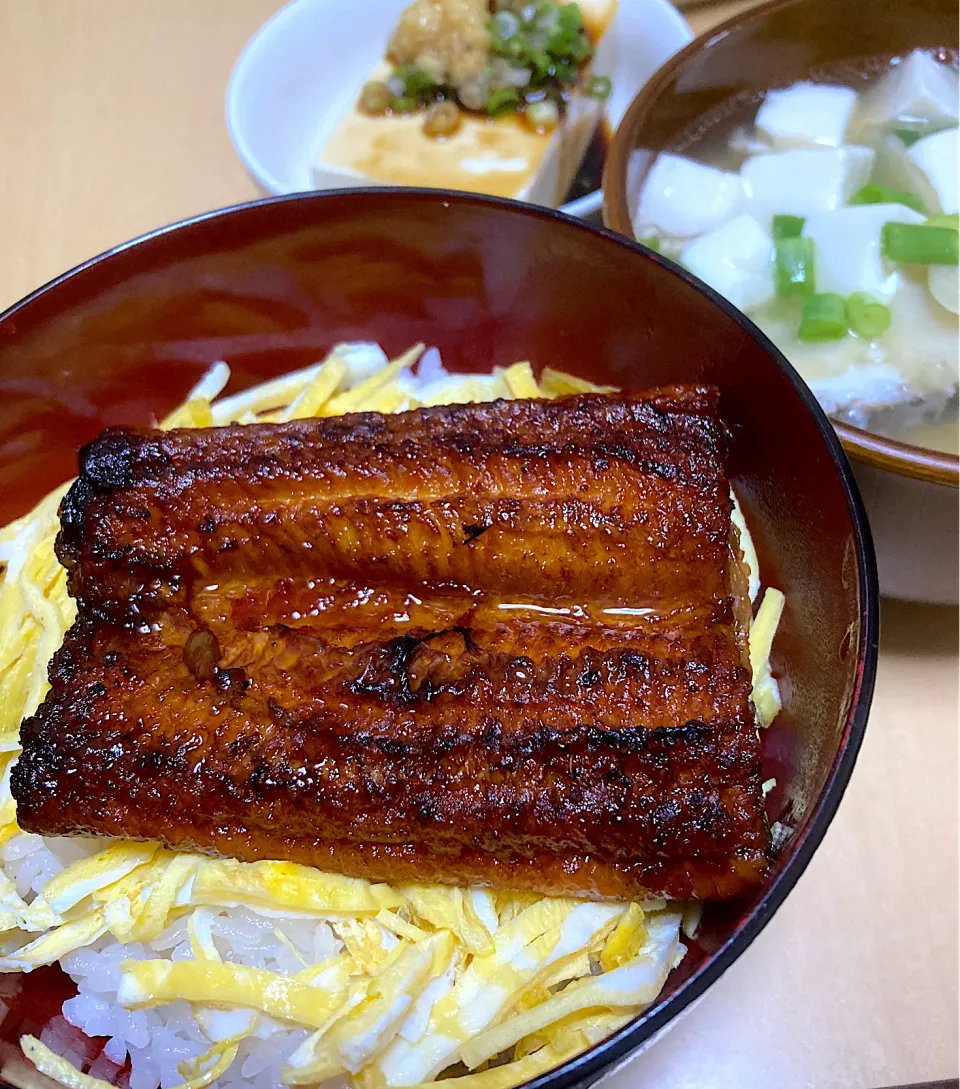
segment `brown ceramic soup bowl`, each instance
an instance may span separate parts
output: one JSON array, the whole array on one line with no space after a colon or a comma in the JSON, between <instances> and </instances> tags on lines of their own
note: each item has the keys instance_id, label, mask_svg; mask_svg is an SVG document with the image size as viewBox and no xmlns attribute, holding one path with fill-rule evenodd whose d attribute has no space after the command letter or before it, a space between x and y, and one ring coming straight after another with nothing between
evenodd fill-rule
<instances>
[{"instance_id":1,"label":"brown ceramic soup bowl","mask_svg":"<svg viewBox=\"0 0 960 1089\"><path fill-rule=\"evenodd\" d=\"M480 372L524 358L628 389L677 382L714 382L732 435L730 470L759 550L764 580L786 592L786 612L773 649L773 670L782 680L784 710L764 736L765 775L778 781L768 798L769 818L787 829L768 883L751 898L706 909L702 930L657 1002L623 1030L537 1081L536 1085L582 1086L642 1046L719 977L762 930L805 868L837 809L863 736L874 681L877 635L876 575L870 537L850 469L830 424L793 370L741 315L691 277L632 242L549 211L490 199L432 191L356 190L270 200L221 211L162 230L94 259L41 289L0 317L0 518L4 522L27 511L47 490L76 473L76 449L108 424L147 423L171 409L215 359L230 363L233 390L311 363L345 339L375 340L395 354L419 340L439 347L448 368ZM21 1032L36 1032L71 992L70 980L54 968L0 980L7 1013L0 1032L8 1058Z\"/></svg>"},{"instance_id":2,"label":"brown ceramic soup bowl","mask_svg":"<svg viewBox=\"0 0 960 1089\"><path fill-rule=\"evenodd\" d=\"M775 0L744 12L699 37L669 60L649 81L630 106L615 137L607 163L604 180L604 219L609 228L630 236L639 193L654 156L639 156L636 151L655 152L686 144L707 117L722 118L727 104L758 102L766 91L809 79L851 80L917 48L956 49L957 11L954 0L858 0L857 4L828 0ZM948 604L958 603L958 456L879 436L844 423L834 423L859 482L875 539L882 594L908 600Z\"/></svg>"}]
</instances>

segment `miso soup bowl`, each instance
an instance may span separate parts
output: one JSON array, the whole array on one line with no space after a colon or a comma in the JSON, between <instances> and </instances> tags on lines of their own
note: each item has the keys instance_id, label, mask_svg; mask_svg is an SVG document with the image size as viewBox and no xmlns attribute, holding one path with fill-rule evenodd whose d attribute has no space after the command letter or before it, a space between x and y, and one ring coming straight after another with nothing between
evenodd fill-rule
<instances>
[{"instance_id":1,"label":"miso soup bowl","mask_svg":"<svg viewBox=\"0 0 960 1089\"><path fill-rule=\"evenodd\" d=\"M760 100L767 91L812 78L848 62L855 73L859 58L894 58L918 48L957 48L957 12L954 0L858 0L853 4L836 0L774 0L739 15L701 35L664 64L628 107L611 147L604 178L604 221L615 231L633 238L632 222L642 184L657 152L672 147L697 121L732 98ZM943 604L958 604L958 457L889 439L837 421L834 426L853 465L873 529L883 594L906 600Z\"/></svg>"},{"instance_id":2,"label":"miso soup bowl","mask_svg":"<svg viewBox=\"0 0 960 1089\"><path fill-rule=\"evenodd\" d=\"M785 831L768 882L749 898L707 908L702 929L656 1003L622 1030L534 1083L564 1089L585 1086L645 1045L727 969L763 929L805 869L837 809L863 737L876 669L877 587L871 540L855 483L832 426L789 364L727 302L637 244L557 213L513 203L436 191L378 189L282 197L213 213L157 232L89 261L0 315L0 522L24 513L50 489L76 473L77 448L109 423L148 423L177 404L214 360L228 362L234 390L314 362L343 339L374 340L394 355L418 341L437 346L450 369L478 372L525 359L629 390L676 382L715 383L731 434L729 469L758 547L764 581L786 593L785 616L775 642L771 667L781 680L785 708L764 736L764 776L777 781L767 800L770 818ZM6 1014L0 1029L0 1051L56 1013L72 985L55 969L2 979Z\"/></svg>"}]
</instances>

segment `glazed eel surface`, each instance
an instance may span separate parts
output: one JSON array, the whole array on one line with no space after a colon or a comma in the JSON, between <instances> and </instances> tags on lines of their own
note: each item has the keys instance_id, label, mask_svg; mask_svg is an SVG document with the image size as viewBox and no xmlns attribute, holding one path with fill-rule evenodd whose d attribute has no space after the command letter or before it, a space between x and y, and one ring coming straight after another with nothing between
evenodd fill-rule
<instances>
[{"instance_id":1,"label":"glazed eel surface","mask_svg":"<svg viewBox=\"0 0 960 1089\"><path fill-rule=\"evenodd\" d=\"M88 834L158 839L175 848L217 852L241 859L286 859L376 880L480 884L595 897L693 896L714 900L740 894L764 877L767 844L746 640L749 607L723 463L724 434L712 388L674 387L630 397L586 395L550 401L510 401L205 430L110 430L81 451L79 478L63 501L57 549L80 612L50 668L51 690L35 716L25 721L13 785L21 827L47 835Z\"/></svg>"}]
</instances>

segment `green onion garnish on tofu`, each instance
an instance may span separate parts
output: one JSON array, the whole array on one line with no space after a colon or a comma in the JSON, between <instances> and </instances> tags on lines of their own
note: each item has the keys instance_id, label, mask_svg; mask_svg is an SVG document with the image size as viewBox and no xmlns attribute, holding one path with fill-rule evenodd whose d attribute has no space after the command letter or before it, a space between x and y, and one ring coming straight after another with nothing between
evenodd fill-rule
<instances>
[{"instance_id":1,"label":"green onion garnish on tofu","mask_svg":"<svg viewBox=\"0 0 960 1089\"><path fill-rule=\"evenodd\" d=\"M845 306L846 323L851 331L862 337L872 338L880 335L890 327L891 313L889 308L869 292L856 292L847 298Z\"/></svg>"},{"instance_id":2,"label":"green onion garnish on tofu","mask_svg":"<svg viewBox=\"0 0 960 1089\"><path fill-rule=\"evenodd\" d=\"M521 94L514 86L492 90L488 95L485 106L486 112L492 116L497 116L503 113L515 111L521 103Z\"/></svg>"},{"instance_id":3,"label":"green onion garnish on tofu","mask_svg":"<svg viewBox=\"0 0 960 1089\"><path fill-rule=\"evenodd\" d=\"M803 300L798 338L802 342L817 342L841 339L847 335L848 329L846 318L845 301L839 294L827 293L811 295Z\"/></svg>"},{"instance_id":4,"label":"green onion garnish on tofu","mask_svg":"<svg viewBox=\"0 0 960 1089\"><path fill-rule=\"evenodd\" d=\"M585 92L586 96L601 101L605 101L610 95L612 88L612 83L610 78L606 76L595 76L591 78Z\"/></svg>"},{"instance_id":5,"label":"green onion garnish on tofu","mask_svg":"<svg viewBox=\"0 0 960 1089\"><path fill-rule=\"evenodd\" d=\"M775 241L775 278L777 295L781 298L791 298L811 296L815 294L815 273L814 269L815 249L813 239L801 236L780 238Z\"/></svg>"},{"instance_id":6,"label":"green onion garnish on tofu","mask_svg":"<svg viewBox=\"0 0 960 1089\"><path fill-rule=\"evenodd\" d=\"M927 224L912 224L896 222L886 222L881 229L881 252L888 260L906 263L928 265L935 264L956 265L960 256L960 236L957 231L949 227L931 226Z\"/></svg>"},{"instance_id":7,"label":"green onion garnish on tofu","mask_svg":"<svg viewBox=\"0 0 960 1089\"><path fill-rule=\"evenodd\" d=\"M922 214L926 211L920 197L912 192L894 189L874 183L865 185L852 196L849 201L849 205L860 205L890 203L896 203L901 204Z\"/></svg>"},{"instance_id":8,"label":"green onion garnish on tofu","mask_svg":"<svg viewBox=\"0 0 960 1089\"><path fill-rule=\"evenodd\" d=\"M403 83L404 94L414 98L432 90L436 87L436 82L428 72L414 65L405 64L397 66L393 73L393 78Z\"/></svg>"}]
</instances>

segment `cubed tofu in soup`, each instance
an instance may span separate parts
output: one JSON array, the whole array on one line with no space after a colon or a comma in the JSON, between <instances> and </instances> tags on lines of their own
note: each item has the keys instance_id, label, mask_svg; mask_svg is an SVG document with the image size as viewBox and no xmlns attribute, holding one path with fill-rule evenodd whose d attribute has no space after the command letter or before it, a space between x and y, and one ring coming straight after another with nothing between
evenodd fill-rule
<instances>
[{"instance_id":1,"label":"cubed tofu in soup","mask_svg":"<svg viewBox=\"0 0 960 1089\"><path fill-rule=\"evenodd\" d=\"M703 235L684 248L682 259L687 268L741 309L762 305L773 297L772 263L773 243L769 234L750 214L742 214L718 229Z\"/></svg>"},{"instance_id":2,"label":"cubed tofu in soup","mask_svg":"<svg viewBox=\"0 0 960 1089\"><path fill-rule=\"evenodd\" d=\"M960 84L956 70L938 62L927 53L917 50L894 66L862 97L858 119L861 125L887 126L912 122L925 122L940 119L957 120Z\"/></svg>"},{"instance_id":3,"label":"cubed tofu in soup","mask_svg":"<svg viewBox=\"0 0 960 1089\"><path fill-rule=\"evenodd\" d=\"M635 226L639 238L675 259L752 318L796 366L828 412L859 427L956 454L958 447L957 409L960 354L958 259L960 255L960 147L957 142L960 87L957 69L929 51L915 50L876 76L872 67L862 80L849 80L849 67L768 91L758 107L733 99L693 125L684 138L685 157L662 153L642 183Z\"/></svg>"},{"instance_id":4,"label":"cubed tofu in soup","mask_svg":"<svg viewBox=\"0 0 960 1089\"><path fill-rule=\"evenodd\" d=\"M679 156L660 155L651 172L652 185L646 187L639 206L638 221L667 235L682 238L689 238L718 227L732 216L741 199L742 189L740 177L735 173L726 172Z\"/></svg>"},{"instance_id":5,"label":"cubed tofu in soup","mask_svg":"<svg viewBox=\"0 0 960 1089\"><path fill-rule=\"evenodd\" d=\"M923 177L927 187L931 202L935 202L935 210L947 214L956 214L960 208L958 197L958 131L955 126L919 139L907 152L908 157Z\"/></svg>"},{"instance_id":6,"label":"cubed tofu in soup","mask_svg":"<svg viewBox=\"0 0 960 1089\"><path fill-rule=\"evenodd\" d=\"M843 143L850 119L857 102L857 93L849 87L826 85L804 82L795 85L786 90L769 92L757 115L756 124L758 130L778 149L813 146L839 147Z\"/></svg>"},{"instance_id":7,"label":"cubed tofu in soup","mask_svg":"<svg viewBox=\"0 0 960 1089\"><path fill-rule=\"evenodd\" d=\"M804 236L812 239L815 245L816 286L818 291L839 293L844 297L863 290L882 298L889 298L897 291L900 274L896 266L883 258L881 252L881 228L885 222L924 223L924 216L901 204L874 204L839 208L831 211L815 213L807 218L803 230Z\"/></svg>"},{"instance_id":8,"label":"cubed tofu in soup","mask_svg":"<svg viewBox=\"0 0 960 1089\"><path fill-rule=\"evenodd\" d=\"M844 203L868 181L875 155L870 148L848 147L844 148L824 148L794 149L767 155L759 155L747 160L741 171L746 198L760 210L772 214L776 212L804 216L817 211L835 209Z\"/></svg>"}]
</instances>

